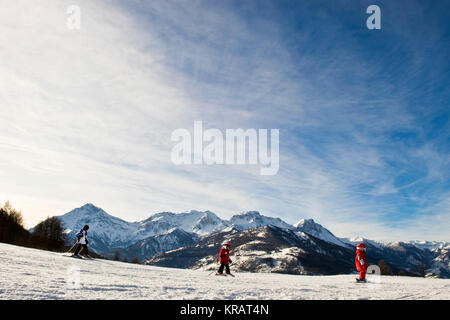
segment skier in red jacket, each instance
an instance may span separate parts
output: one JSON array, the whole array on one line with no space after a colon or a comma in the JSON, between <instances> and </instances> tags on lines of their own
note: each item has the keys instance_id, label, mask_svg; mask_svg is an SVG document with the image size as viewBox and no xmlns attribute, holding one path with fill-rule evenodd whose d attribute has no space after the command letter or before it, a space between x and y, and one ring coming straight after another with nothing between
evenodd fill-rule
<instances>
[{"instance_id":1,"label":"skier in red jacket","mask_svg":"<svg viewBox=\"0 0 450 320\"><path fill-rule=\"evenodd\" d=\"M357 247L355 261L356 267L357 269L360 273L359 278L355 279L359 282L364 282L366 281L365 277L368 266L366 255L366 248L364 243L361 243L357 245Z\"/></svg>"},{"instance_id":2,"label":"skier in red jacket","mask_svg":"<svg viewBox=\"0 0 450 320\"><path fill-rule=\"evenodd\" d=\"M230 258L230 245L231 245L229 241L228 241L223 244L223 245L219 253L219 258L220 266L217 274L222 276L224 268L226 269L226 274L230 274L231 276L229 265L232 262Z\"/></svg>"}]
</instances>

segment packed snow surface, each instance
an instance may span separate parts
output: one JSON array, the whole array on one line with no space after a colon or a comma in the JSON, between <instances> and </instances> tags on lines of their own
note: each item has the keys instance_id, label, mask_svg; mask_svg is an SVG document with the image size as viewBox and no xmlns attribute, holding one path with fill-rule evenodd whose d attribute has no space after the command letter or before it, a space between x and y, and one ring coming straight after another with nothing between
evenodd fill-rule
<instances>
[{"instance_id":1,"label":"packed snow surface","mask_svg":"<svg viewBox=\"0 0 450 320\"><path fill-rule=\"evenodd\" d=\"M234 277L220 277L212 275L209 271L174 269L103 260L80 260L56 253L4 244L0 244L0 299L178 299L332 299L450 299L450 280L442 279L381 276L379 284L374 276L369 277L370 283L364 284L355 284L355 275L323 276L304 276L263 273L239 273Z\"/></svg>"}]
</instances>

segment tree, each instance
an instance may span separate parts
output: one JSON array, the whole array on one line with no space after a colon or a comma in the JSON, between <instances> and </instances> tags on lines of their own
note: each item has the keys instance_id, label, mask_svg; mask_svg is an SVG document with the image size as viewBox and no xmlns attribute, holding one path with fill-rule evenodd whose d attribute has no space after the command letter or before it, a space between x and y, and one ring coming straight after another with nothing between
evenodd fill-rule
<instances>
[{"instance_id":1,"label":"tree","mask_svg":"<svg viewBox=\"0 0 450 320\"><path fill-rule=\"evenodd\" d=\"M124 257L126 258L123 258L123 262L128 262L128 258Z\"/></svg>"},{"instance_id":2,"label":"tree","mask_svg":"<svg viewBox=\"0 0 450 320\"><path fill-rule=\"evenodd\" d=\"M381 273L381 275L392 275L392 271L389 265L383 260L379 260L378 265L380 269Z\"/></svg>"},{"instance_id":3,"label":"tree","mask_svg":"<svg viewBox=\"0 0 450 320\"><path fill-rule=\"evenodd\" d=\"M64 231L61 221L56 217L49 217L38 224L34 229L32 234L33 238L34 245L40 248L49 250L58 251L64 249L64 245L66 241L66 236L63 231Z\"/></svg>"},{"instance_id":4,"label":"tree","mask_svg":"<svg viewBox=\"0 0 450 320\"><path fill-rule=\"evenodd\" d=\"M118 250L116 250L115 255L113 259L115 261L120 261L120 255Z\"/></svg>"},{"instance_id":5,"label":"tree","mask_svg":"<svg viewBox=\"0 0 450 320\"><path fill-rule=\"evenodd\" d=\"M6 201L4 206L3 207L3 208L9 216L12 221L18 225L22 226L23 228L23 219L21 211L17 210L13 208L12 207L9 201Z\"/></svg>"},{"instance_id":6,"label":"tree","mask_svg":"<svg viewBox=\"0 0 450 320\"><path fill-rule=\"evenodd\" d=\"M131 263L138 264L140 263L138 259L138 258L135 257L131 262Z\"/></svg>"},{"instance_id":7,"label":"tree","mask_svg":"<svg viewBox=\"0 0 450 320\"><path fill-rule=\"evenodd\" d=\"M23 227L24 222L22 214L19 210L13 208L10 202L8 201L2 206L0 206L0 242L4 242L12 244L25 246L48 250L59 251L64 250L64 246L66 239L61 222L57 217L48 218L37 225L31 233Z\"/></svg>"},{"instance_id":8,"label":"tree","mask_svg":"<svg viewBox=\"0 0 450 320\"><path fill-rule=\"evenodd\" d=\"M7 201L4 206L0 206L0 242L4 242L12 244L22 245L26 245L28 241L30 234L23 226L23 218L21 213L19 210L13 209L9 201Z\"/></svg>"},{"instance_id":9,"label":"tree","mask_svg":"<svg viewBox=\"0 0 450 320\"><path fill-rule=\"evenodd\" d=\"M404 270L400 270L398 273L398 276L406 276L406 272Z\"/></svg>"}]
</instances>

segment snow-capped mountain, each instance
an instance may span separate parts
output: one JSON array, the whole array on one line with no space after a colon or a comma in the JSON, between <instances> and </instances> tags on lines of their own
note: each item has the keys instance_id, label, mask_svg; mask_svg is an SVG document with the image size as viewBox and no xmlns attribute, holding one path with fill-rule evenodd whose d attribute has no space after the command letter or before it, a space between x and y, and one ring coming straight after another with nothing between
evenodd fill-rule
<instances>
[{"instance_id":1,"label":"snow-capped mountain","mask_svg":"<svg viewBox=\"0 0 450 320\"><path fill-rule=\"evenodd\" d=\"M90 247L97 252L108 257L112 257L117 249L122 249L122 256L129 258L145 259L165 249L171 250L187 244L194 240L228 228L232 229L245 230L270 225L288 229L296 229L278 218L267 217L255 211L247 212L235 215L228 221L220 218L211 211L192 211L180 213L162 212L154 214L142 221L136 222L128 222L110 215L103 210L91 204L87 204L59 217L67 231L69 243L73 243L76 233L86 224L90 225L89 235ZM179 243L168 246L161 244L162 239L176 238L179 236ZM185 232L182 236L180 232L173 233L173 229ZM168 237L160 237L166 235Z\"/></svg>"},{"instance_id":2,"label":"snow-capped mountain","mask_svg":"<svg viewBox=\"0 0 450 320\"><path fill-rule=\"evenodd\" d=\"M217 269L217 254L224 240L231 241L232 246L231 255L233 262L233 269L237 271L258 272L270 272L300 274L330 274L349 273L355 270L354 262L355 250L354 246L342 245L326 241L304 232L269 225L264 227L242 230L235 229L213 234L185 247L158 254L146 261L147 264L169 267L187 268L209 270ZM449 277L449 247L438 249L434 252L416 247L411 244L400 242L393 243L388 246L367 242L368 258L368 264L378 264L381 259L389 269L382 270L387 274L400 274L415 276L438 276L444 278Z\"/></svg>"},{"instance_id":3,"label":"snow-capped mountain","mask_svg":"<svg viewBox=\"0 0 450 320\"><path fill-rule=\"evenodd\" d=\"M265 216L256 211L250 211L245 213L244 213L233 216L230 221L231 225L236 229L241 230L245 230L264 226L269 225L275 226L281 228L289 229L293 229L293 226L284 222L284 221L278 218L274 218Z\"/></svg>"},{"instance_id":4,"label":"snow-capped mountain","mask_svg":"<svg viewBox=\"0 0 450 320\"><path fill-rule=\"evenodd\" d=\"M227 227L229 223L219 218L213 213L209 211L202 212L198 211L192 211L178 214L167 212L157 213L142 221L138 222L128 222L110 215L103 210L91 204L87 204L79 208L73 210L66 214L59 217L67 231L69 243L73 243L76 233L87 223L90 227L88 235L90 247L95 251L108 257L114 256L115 250L130 248L130 252L139 252L151 254L155 254L154 250L136 250L135 246L139 243L147 243L143 248L161 248L161 250L169 247L161 244L162 238L167 242L170 237L175 238L179 237L178 245L183 245L189 242L186 238L195 239L203 235L218 231ZM147 256L138 255L138 259L148 258ZM181 231L191 235L181 234ZM166 234L166 237L158 237ZM155 244L160 242L160 246ZM177 247L175 244L171 247Z\"/></svg>"},{"instance_id":5,"label":"snow-capped mountain","mask_svg":"<svg viewBox=\"0 0 450 320\"><path fill-rule=\"evenodd\" d=\"M108 254L110 256L114 255L117 249L122 258L125 257L130 260L136 258L142 260L155 255L160 252L164 252L190 245L198 241L200 237L193 233L189 233L181 229L174 228L165 233L149 237L139 241L136 243L124 249L118 248L116 249L112 248Z\"/></svg>"},{"instance_id":6,"label":"snow-capped mountain","mask_svg":"<svg viewBox=\"0 0 450 320\"><path fill-rule=\"evenodd\" d=\"M421 249L426 252L428 251L432 252L433 257L428 269L426 269L426 276L430 277L437 276L443 278L450 278L450 242L428 241L409 241L407 243Z\"/></svg>"},{"instance_id":7,"label":"snow-capped mountain","mask_svg":"<svg viewBox=\"0 0 450 320\"><path fill-rule=\"evenodd\" d=\"M396 266L414 274L429 276L438 276L444 278L450 278L450 242L428 241L410 241L404 242L400 241L390 242L384 242L371 240L361 237L355 238L341 238L342 241L352 245L354 247L361 242L365 243L368 250L373 257L384 260L391 265Z\"/></svg>"},{"instance_id":8,"label":"snow-capped mountain","mask_svg":"<svg viewBox=\"0 0 450 320\"><path fill-rule=\"evenodd\" d=\"M385 243L368 239L358 236L359 237L347 238L339 238L339 240L353 248L356 248L356 245L360 243L365 243L367 247L368 246L382 250L383 249L387 246L389 245L389 243Z\"/></svg>"},{"instance_id":9,"label":"snow-capped mountain","mask_svg":"<svg viewBox=\"0 0 450 320\"><path fill-rule=\"evenodd\" d=\"M178 228L182 230L200 235L205 235L219 231L229 226L228 222L219 218L213 213L209 211L202 212L193 210L186 213L177 213L164 212L155 214L140 223L139 232L142 232L146 234L152 233L154 235L165 233L174 228Z\"/></svg>"},{"instance_id":10,"label":"snow-capped mountain","mask_svg":"<svg viewBox=\"0 0 450 320\"><path fill-rule=\"evenodd\" d=\"M135 232L140 224L136 222L128 222L108 214L103 210L91 204L87 204L69 212L64 215L58 217L62 221L63 225L67 232L69 244L74 243L75 235L86 224L91 227L88 233L89 243L90 247L95 251L101 254L108 250L111 246L118 247L128 246L132 242L139 240Z\"/></svg>"},{"instance_id":11,"label":"snow-capped mountain","mask_svg":"<svg viewBox=\"0 0 450 320\"><path fill-rule=\"evenodd\" d=\"M211 211L192 211L180 213L162 212L154 214L144 220L136 222L128 222L110 215L103 210L91 204L87 204L59 217L68 233L68 244L72 244L78 231L86 224L90 225L89 236L89 246L96 252L112 259L117 249L121 256L130 259L157 261L173 267L205 267L205 261L214 260L221 243L209 240L224 233L231 236L240 235L246 240L236 253L249 257L242 266L243 270L253 263L260 266L263 261L269 261L269 255L275 255L283 264L273 264L273 269L278 272L311 272L325 273L329 272L326 266L319 266L330 257L317 260L319 256L336 254L345 256L342 261L332 262L343 265L352 264L356 244L362 242L366 244L371 263L376 263L383 259L391 268L394 274L404 270L405 274L450 277L449 242L424 242L418 241L386 243L362 238L338 238L330 231L311 219L302 219L298 223L291 225L278 218L265 216L256 211L250 211L232 216L230 220L221 219ZM294 256L301 260L294 271L291 264L286 262ZM261 245L257 242L266 242L265 249L259 252L255 249ZM282 235L290 244L278 240L274 234ZM195 260L199 257L204 260L198 264ZM176 256L183 253L183 260ZM162 260L158 254L166 254ZM270 268L268 263L262 270ZM203 245L204 238L209 243ZM253 233L262 228L266 230Z\"/></svg>"},{"instance_id":12,"label":"snow-capped mountain","mask_svg":"<svg viewBox=\"0 0 450 320\"><path fill-rule=\"evenodd\" d=\"M180 249L158 254L151 258L145 263L157 266L187 268L207 270L217 270L217 255L222 243L226 240L231 242L232 267L235 272L268 272L298 274L346 274L351 272L354 267L353 262L354 256L352 251L342 247L322 240L306 234L299 236L295 230L268 225L262 227L243 230L234 229L226 232L216 233L202 239L196 243Z\"/></svg>"},{"instance_id":13,"label":"snow-capped mountain","mask_svg":"<svg viewBox=\"0 0 450 320\"><path fill-rule=\"evenodd\" d=\"M442 243L439 247L432 250L434 257L432 262L430 268L426 270L427 274L426 276L438 276L442 278L450 278L450 245L448 244Z\"/></svg>"},{"instance_id":14,"label":"snow-capped mountain","mask_svg":"<svg viewBox=\"0 0 450 320\"><path fill-rule=\"evenodd\" d=\"M408 241L407 243L411 244L419 248L431 250L448 247L450 246L450 242L434 241Z\"/></svg>"},{"instance_id":15,"label":"snow-capped mountain","mask_svg":"<svg viewBox=\"0 0 450 320\"><path fill-rule=\"evenodd\" d=\"M299 232L308 234L327 242L346 247L348 244L342 241L331 233L330 231L314 221L313 219L303 219L294 224L295 230Z\"/></svg>"}]
</instances>

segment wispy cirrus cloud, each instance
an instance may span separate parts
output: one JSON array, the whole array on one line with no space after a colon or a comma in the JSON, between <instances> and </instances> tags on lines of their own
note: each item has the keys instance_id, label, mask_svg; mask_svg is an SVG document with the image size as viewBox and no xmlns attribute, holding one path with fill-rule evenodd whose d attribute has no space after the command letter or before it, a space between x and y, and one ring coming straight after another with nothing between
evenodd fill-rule
<instances>
[{"instance_id":1,"label":"wispy cirrus cloud","mask_svg":"<svg viewBox=\"0 0 450 320\"><path fill-rule=\"evenodd\" d=\"M442 56L450 49L441 41L449 35L435 31L441 20L437 19L421 31L433 35L422 49L424 34L417 38L404 28L405 21L385 16L381 34L371 34L364 27L364 4L354 5L345 1L333 5L306 1L303 8L287 8L287 3L229 3L154 1L107 2L79 1L82 14L81 31L66 29L66 1L45 1L30 5L26 0L6 4L0 15L0 88L2 117L0 121L0 198L11 200L22 208L30 226L47 215L59 214L86 202L92 202L127 220L143 219L155 211L209 209L225 217L240 211L255 209L293 223L301 218L313 217L341 236L363 235L382 239L418 238L445 239L449 227L441 222L449 213L444 209L448 199L448 105L442 102L449 93L435 84L448 79L448 62ZM280 170L277 176L263 177L254 166L175 166L170 162L171 132L179 127L192 129L194 120L201 120L209 128L280 128ZM423 18L439 16L438 12L422 13L424 4L414 1L409 14ZM437 64L443 71L427 71ZM390 3L391 13L400 8ZM434 232L425 227L427 220Z\"/></svg>"}]
</instances>

